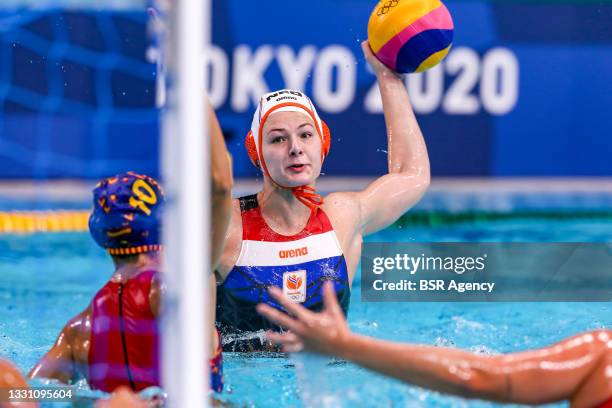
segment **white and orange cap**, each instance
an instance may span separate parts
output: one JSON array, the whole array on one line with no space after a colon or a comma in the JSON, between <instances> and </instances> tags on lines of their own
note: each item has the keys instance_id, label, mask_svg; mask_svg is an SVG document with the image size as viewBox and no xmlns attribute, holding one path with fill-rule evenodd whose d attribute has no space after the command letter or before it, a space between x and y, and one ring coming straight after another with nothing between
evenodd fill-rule
<instances>
[{"instance_id":1,"label":"white and orange cap","mask_svg":"<svg viewBox=\"0 0 612 408\"><path fill-rule=\"evenodd\" d=\"M280 187L291 189L298 200L314 210L323 203L323 198L314 193L314 189L308 186L290 187L282 186L271 178L268 172L261 148L262 142L262 133L266 120L272 113L290 111L304 113L312 119L322 143L322 160L326 157L329 151L330 143L330 132L325 122L320 119L314 106L310 99L303 93L299 91L285 89L266 94L262 96L252 121L251 130L246 136L245 144L249 157L254 164L262 170L267 177Z\"/></svg>"}]
</instances>

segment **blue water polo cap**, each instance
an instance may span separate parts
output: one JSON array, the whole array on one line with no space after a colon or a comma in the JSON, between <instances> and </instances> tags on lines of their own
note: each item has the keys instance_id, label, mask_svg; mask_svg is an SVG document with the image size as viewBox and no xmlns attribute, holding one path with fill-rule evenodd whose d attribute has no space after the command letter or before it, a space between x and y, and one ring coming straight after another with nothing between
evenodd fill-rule
<instances>
[{"instance_id":1,"label":"blue water polo cap","mask_svg":"<svg viewBox=\"0 0 612 408\"><path fill-rule=\"evenodd\" d=\"M132 172L128 172L105 179L98 183L93 191L93 203L94 207L89 219L89 230L96 243L107 250L112 255L129 255L160 250L161 220L161 212L165 197L160 185L151 177Z\"/></svg>"}]
</instances>

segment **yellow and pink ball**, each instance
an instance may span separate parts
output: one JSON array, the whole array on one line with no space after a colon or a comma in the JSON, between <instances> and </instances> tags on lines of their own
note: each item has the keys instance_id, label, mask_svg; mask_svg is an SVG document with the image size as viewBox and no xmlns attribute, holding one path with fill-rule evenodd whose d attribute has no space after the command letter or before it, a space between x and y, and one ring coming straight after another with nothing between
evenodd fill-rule
<instances>
[{"instance_id":1,"label":"yellow and pink ball","mask_svg":"<svg viewBox=\"0 0 612 408\"><path fill-rule=\"evenodd\" d=\"M402 73L422 72L438 64L447 54L452 44L454 28L452 19L448 10L440 0L383 0L378 3L371 15L368 26L368 40L372 50L379 60L392 70Z\"/></svg>"}]
</instances>

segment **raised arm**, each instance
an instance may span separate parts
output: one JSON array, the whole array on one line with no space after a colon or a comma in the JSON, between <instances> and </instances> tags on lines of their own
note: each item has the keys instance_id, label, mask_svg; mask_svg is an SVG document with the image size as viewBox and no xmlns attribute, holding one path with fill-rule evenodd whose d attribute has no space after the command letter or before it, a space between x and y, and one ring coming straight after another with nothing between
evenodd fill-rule
<instances>
[{"instance_id":1,"label":"raised arm","mask_svg":"<svg viewBox=\"0 0 612 408\"><path fill-rule=\"evenodd\" d=\"M216 305L216 278L214 272L219 262L224 249L226 236L232 212L232 202L231 191L233 183L231 158L227 149L219 123L215 113L211 106L207 103L210 123L211 139L211 155L212 167L211 171L212 181L212 200L211 223L212 227L211 268L209 291L206 297L209 303L207 309L209 321L214 323L209 333L211 337L210 344L210 357L214 356L219 346L218 337L214 328Z\"/></svg>"},{"instance_id":2,"label":"raised arm","mask_svg":"<svg viewBox=\"0 0 612 408\"><path fill-rule=\"evenodd\" d=\"M48 351L32 369L28 375L29 378L46 378L55 379L68 384L77 376L78 371L77 367L78 363L77 351L75 348L80 333L84 330L90 315L89 308L73 318L64 326L52 348Z\"/></svg>"},{"instance_id":3,"label":"raised arm","mask_svg":"<svg viewBox=\"0 0 612 408\"><path fill-rule=\"evenodd\" d=\"M209 116L211 170L211 200L212 204L211 213L211 256L210 275L206 278L210 281L209 292L204 296L207 301L204 313L208 313L209 321L214 325L206 328L206 332L211 336L211 347L210 354L214 354L218 345L218 338L214 329L216 296L216 279L214 273L224 248L226 234L231 216L232 208L231 190L233 185L233 180L231 166L231 161L217 117L208 100L205 105ZM152 312L157 318L162 303L163 289L160 279L156 277L151 286L149 297Z\"/></svg>"},{"instance_id":4,"label":"raised arm","mask_svg":"<svg viewBox=\"0 0 612 408\"><path fill-rule=\"evenodd\" d=\"M213 271L217 265L223 251L225 241L225 237L229 223L232 210L231 191L233 185L233 181L230 156L227 149L220 126L215 113L211 106L207 103L210 124L211 146L211 170L212 186L211 190L212 200L211 222L212 232L211 264Z\"/></svg>"},{"instance_id":5,"label":"raised arm","mask_svg":"<svg viewBox=\"0 0 612 408\"><path fill-rule=\"evenodd\" d=\"M371 50L368 43L364 42L362 48L366 59L375 72L378 80L383 104L388 140L388 174L378 179L357 195L360 204L361 218L361 228L364 234L371 233L384 228L393 223L419 200L428 188L430 180L429 160L424 139L412 109L408 94L402 79L376 59Z\"/></svg>"},{"instance_id":6,"label":"raised arm","mask_svg":"<svg viewBox=\"0 0 612 408\"><path fill-rule=\"evenodd\" d=\"M505 355L489 356L478 355L457 349L389 342L352 334L348 327L331 285L326 284L324 296L325 308L322 313L314 313L286 299L279 290L273 289L271 293L295 318L291 317L265 305L259 305L258 310L270 320L290 330L285 333L269 333L268 338L284 345L284 351L297 351L306 350L347 359L372 370L418 386L463 397L527 404L539 404L569 399L574 407L593 407L612 396L612 380L608 372L612 363L612 330L601 330L578 335L546 348Z\"/></svg>"}]
</instances>

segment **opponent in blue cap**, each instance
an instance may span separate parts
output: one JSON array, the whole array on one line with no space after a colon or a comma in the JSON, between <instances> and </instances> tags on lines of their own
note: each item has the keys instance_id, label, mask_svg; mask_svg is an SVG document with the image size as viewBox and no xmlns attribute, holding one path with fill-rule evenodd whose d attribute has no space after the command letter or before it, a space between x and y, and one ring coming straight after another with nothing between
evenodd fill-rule
<instances>
[{"instance_id":1,"label":"opponent in blue cap","mask_svg":"<svg viewBox=\"0 0 612 408\"><path fill-rule=\"evenodd\" d=\"M109 392L125 385L134 391L160 385L159 332L157 318L160 312L161 287L160 282L161 216L165 199L162 187L151 177L131 172L127 172L105 179L98 183L93 191L93 210L89 220L90 232L95 241L111 255L116 268L111 278L95 296L87 308L67 323L53 347L30 372L30 377L54 378L67 383L85 377L91 388ZM212 206L212 268L218 263L231 213L231 192L232 178L229 158L220 128L211 108ZM216 391L222 390L222 356L218 334L211 326L213 348L211 362L211 388ZM207 298L214 299L215 282Z\"/></svg>"},{"instance_id":2,"label":"opponent in blue cap","mask_svg":"<svg viewBox=\"0 0 612 408\"><path fill-rule=\"evenodd\" d=\"M93 202L94 208L89 220L89 226L90 232L96 243L107 250L110 255L132 255L157 251L161 249L160 241L161 209L165 199L163 191L157 182L153 178L132 172L128 172L100 181L93 191Z\"/></svg>"}]
</instances>

